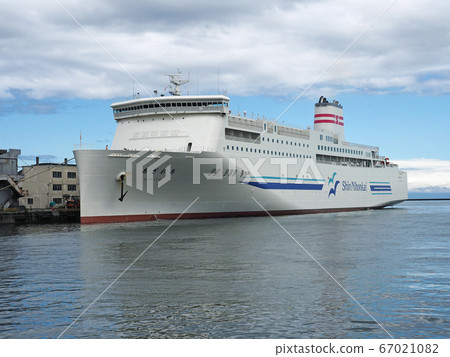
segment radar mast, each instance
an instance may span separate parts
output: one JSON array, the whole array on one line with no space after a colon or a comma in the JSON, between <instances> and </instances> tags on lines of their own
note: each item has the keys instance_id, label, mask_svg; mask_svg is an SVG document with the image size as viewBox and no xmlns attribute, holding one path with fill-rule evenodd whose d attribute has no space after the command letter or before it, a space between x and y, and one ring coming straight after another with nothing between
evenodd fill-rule
<instances>
[{"instance_id":1,"label":"radar mast","mask_svg":"<svg viewBox=\"0 0 450 357\"><path fill-rule=\"evenodd\" d=\"M166 73L165 75L169 76L169 82L175 86L173 87L169 85L170 90L169 91L170 94L174 96L180 96L181 94L180 86L184 84L189 82L189 79L181 79L181 72L178 68L177 74L170 74Z\"/></svg>"}]
</instances>

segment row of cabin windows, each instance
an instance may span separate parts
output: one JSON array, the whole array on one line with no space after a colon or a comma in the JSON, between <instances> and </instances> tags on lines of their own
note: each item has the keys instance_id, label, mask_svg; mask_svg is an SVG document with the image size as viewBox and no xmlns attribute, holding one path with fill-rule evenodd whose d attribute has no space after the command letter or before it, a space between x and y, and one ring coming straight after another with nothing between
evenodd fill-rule
<instances>
[{"instance_id":1,"label":"row of cabin windows","mask_svg":"<svg viewBox=\"0 0 450 357\"><path fill-rule=\"evenodd\" d=\"M163 107L166 108L171 108L194 107L228 107L228 102L166 102L168 103L162 102L164 103L158 103L146 104L135 106L128 107L124 108L114 109L114 113L118 113L131 111L143 109L150 109Z\"/></svg>"},{"instance_id":2,"label":"row of cabin windows","mask_svg":"<svg viewBox=\"0 0 450 357\"><path fill-rule=\"evenodd\" d=\"M293 141L284 140L276 139L276 143L279 143L288 145L297 146L297 143L299 147L302 147L303 144L303 147L309 148L309 144L293 142ZM265 141L275 143L275 139L266 138L262 137L262 141Z\"/></svg>"},{"instance_id":3,"label":"row of cabin windows","mask_svg":"<svg viewBox=\"0 0 450 357\"><path fill-rule=\"evenodd\" d=\"M60 171L53 171L53 178L62 178L62 172ZM77 179L76 178L76 172L67 172L67 178Z\"/></svg>"},{"instance_id":4,"label":"row of cabin windows","mask_svg":"<svg viewBox=\"0 0 450 357\"><path fill-rule=\"evenodd\" d=\"M54 192L55 191L62 191L62 184L53 184L52 188ZM77 189L77 185L72 184L68 184L67 186L67 190L70 191L76 191Z\"/></svg>"},{"instance_id":5,"label":"row of cabin windows","mask_svg":"<svg viewBox=\"0 0 450 357\"><path fill-rule=\"evenodd\" d=\"M318 150L334 152L342 153L346 154L363 155L363 151L357 150L340 148L336 147L333 147L318 145Z\"/></svg>"},{"instance_id":6,"label":"row of cabin windows","mask_svg":"<svg viewBox=\"0 0 450 357\"><path fill-rule=\"evenodd\" d=\"M244 152L242 151L253 153L264 154L280 156L288 157L307 158L312 158L310 157L312 156L299 154L282 152L270 150L260 149L256 149L245 147L247 148L237 146L233 146L227 145L226 149L228 150L239 151Z\"/></svg>"}]
</instances>

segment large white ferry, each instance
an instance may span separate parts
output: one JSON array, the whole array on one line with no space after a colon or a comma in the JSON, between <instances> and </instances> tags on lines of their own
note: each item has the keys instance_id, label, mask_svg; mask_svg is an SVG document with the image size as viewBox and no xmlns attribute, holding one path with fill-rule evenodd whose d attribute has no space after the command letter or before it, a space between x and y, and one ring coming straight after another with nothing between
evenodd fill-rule
<instances>
[{"instance_id":1,"label":"large white ferry","mask_svg":"<svg viewBox=\"0 0 450 357\"><path fill-rule=\"evenodd\" d=\"M116 222L167 219L184 218L205 218L238 216L279 215L346 211L381 208L399 203L407 199L407 175L388 159L379 155L379 147L345 142L343 108L337 101L330 102L322 96L315 105L314 128L304 130L281 125L274 121L230 114L228 97L221 95L182 96L179 88L184 82L179 73L169 76L174 86L170 96L140 98L112 104L117 129L110 150L74 150L79 172L82 223Z\"/></svg>"}]
</instances>

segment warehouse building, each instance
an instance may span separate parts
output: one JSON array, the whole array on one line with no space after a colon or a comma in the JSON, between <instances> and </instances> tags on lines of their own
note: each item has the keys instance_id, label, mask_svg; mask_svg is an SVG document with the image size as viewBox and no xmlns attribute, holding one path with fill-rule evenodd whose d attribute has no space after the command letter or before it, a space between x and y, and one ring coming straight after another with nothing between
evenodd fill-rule
<instances>
[{"instance_id":1,"label":"warehouse building","mask_svg":"<svg viewBox=\"0 0 450 357\"><path fill-rule=\"evenodd\" d=\"M21 185L24 195L19 201L20 206L24 206L28 209L40 209L65 207L68 200L79 200L79 185L77 167L73 164L68 164L66 159L64 164L44 163L39 163L39 157L36 157L36 165L27 166L23 166L22 171L24 178Z\"/></svg>"}]
</instances>

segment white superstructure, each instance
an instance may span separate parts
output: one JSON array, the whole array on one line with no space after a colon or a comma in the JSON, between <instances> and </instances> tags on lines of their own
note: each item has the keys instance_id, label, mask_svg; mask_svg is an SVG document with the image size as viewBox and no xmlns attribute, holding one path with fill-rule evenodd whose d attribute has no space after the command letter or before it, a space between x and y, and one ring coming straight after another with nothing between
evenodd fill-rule
<instances>
[{"instance_id":1,"label":"white superstructure","mask_svg":"<svg viewBox=\"0 0 450 357\"><path fill-rule=\"evenodd\" d=\"M266 215L266 211L276 215L342 211L385 207L404 201L407 197L407 174L380 155L378 147L345 142L343 108L337 101L329 102L322 96L315 106L314 129L303 130L285 126L269 120L247 118L230 114L228 97L221 95L195 96L179 96L179 85L183 84L179 75L170 75L174 88L170 97L141 98L112 104L117 130L110 150L76 150L75 155L79 171L81 203L81 221L85 223L169 219L177 218L191 203L195 202L180 218L191 218Z\"/></svg>"}]
</instances>

